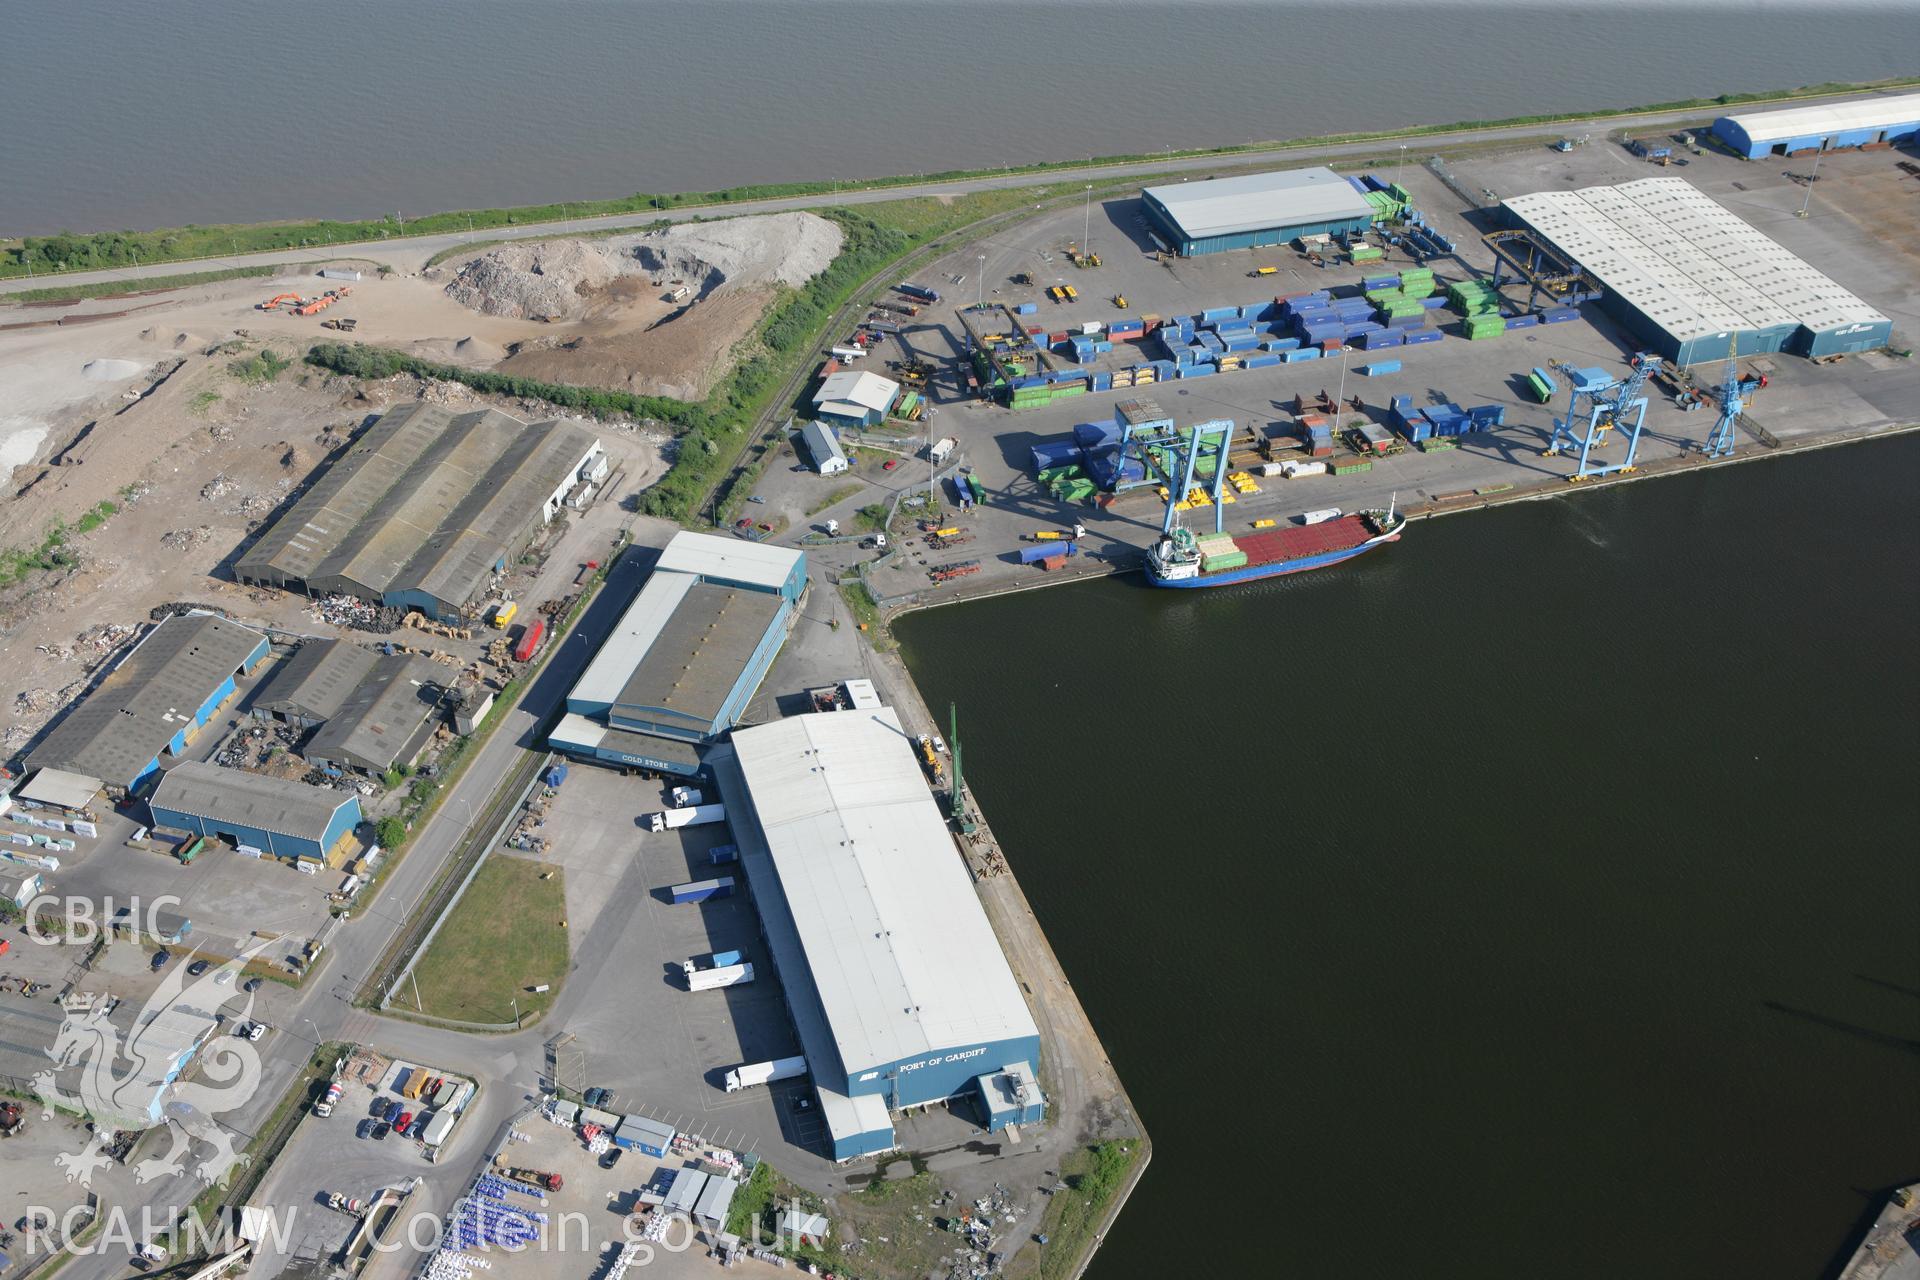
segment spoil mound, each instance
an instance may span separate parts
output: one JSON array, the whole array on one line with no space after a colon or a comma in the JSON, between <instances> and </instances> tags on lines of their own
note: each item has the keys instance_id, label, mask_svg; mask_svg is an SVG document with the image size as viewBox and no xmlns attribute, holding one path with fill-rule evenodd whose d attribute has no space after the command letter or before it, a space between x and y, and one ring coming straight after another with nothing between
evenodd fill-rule
<instances>
[{"instance_id":1,"label":"spoil mound","mask_svg":"<svg viewBox=\"0 0 1920 1280\"><path fill-rule=\"evenodd\" d=\"M82 372L87 379L100 382L120 381L132 378L142 373L147 366L139 362L116 359L96 359L84 364Z\"/></svg>"},{"instance_id":2,"label":"spoil mound","mask_svg":"<svg viewBox=\"0 0 1920 1280\"><path fill-rule=\"evenodd\" d=\"M640 235L591 241L565 240L502 245L469 261L446 287L448 297L487 316L554 321L580 320L634 302L661 285L685 283L704 299L722 290L760 288L775 284L799 285L826 268L840 249L843 237L838 225L810 213L789 213L680 226Z\"/></svg>"},{"instance_id":3,"label":"spoil mound","mask_svg":"<svg viewBox=\"0 0 1920 1280\"><path fill-rule=\"evenodd\" d=\"M483 339L467 336L454 344L454 355L462 361L483 361L491 363L504 359L507 353L503 347Z\"/></svg>"},{"instance_id":4,"label":"spoil mound","mask_svg":"<svg viewBox=\"0 0 1920 1280\"><path fill-rule=\"evenodd\" d=\"M811 213L799 212L675 226L640 236L632 249L642 266L664 282L673 279L697 286L703 295L725 286L743 287L777 283L797 287L827 268L840 249L844 235L839 225Z\"/></svg>"}]
</instances>

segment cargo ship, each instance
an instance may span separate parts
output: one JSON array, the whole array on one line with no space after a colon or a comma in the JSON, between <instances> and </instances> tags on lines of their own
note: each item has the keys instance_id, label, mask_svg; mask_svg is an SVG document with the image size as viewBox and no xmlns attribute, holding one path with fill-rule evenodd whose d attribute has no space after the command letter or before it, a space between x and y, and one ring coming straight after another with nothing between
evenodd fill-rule
<instances>
[{"instance_id":1,"label":"cargo ship","mask_svg":"<svg viewBox=\"0 0 1920 1280\"><path fill-rule=\"evenodd\" d=\"M1406 522L1392 505L1387 510L1367 510L1305 525L1268 529L1241 535L1218 533L1197 536L1183 526L1172 529L1147 553L1146 568L1149 583L1155 587L1182 588L1225 586L1329 566L1355 557L1399 538Z\"/></svg>"}]
</instances>

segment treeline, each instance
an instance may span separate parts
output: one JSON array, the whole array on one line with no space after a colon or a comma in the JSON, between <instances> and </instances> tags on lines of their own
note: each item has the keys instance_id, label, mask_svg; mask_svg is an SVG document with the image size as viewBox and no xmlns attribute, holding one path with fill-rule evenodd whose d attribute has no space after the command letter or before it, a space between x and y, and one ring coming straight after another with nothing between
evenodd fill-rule
<instances>
[{"instance_id":1,"label":"treeline","mask_svg":"<svg viewBox=\"0 0 1920 1280\"><path fill-rule=\"evenodd\" d=\"M668 474L641 495L644 512L682 522L690 520L740 446L743 431L755 421L798 354L817 344L822 326L864 280L935 233L917 234L889 226L864 213L836 209L826 214L842 226L845 237L841 251L825 271L799 289L784 291L749 340L752 347L702 404L605 388L551 382L429 361L395 350L354 343L316 343L305 356L308 364L347 376L375 380L403 373L463 384L482 393L541 400L598 419L630 418L657 421L676 428L677 453Z\"/></svg>"}]
</instances>

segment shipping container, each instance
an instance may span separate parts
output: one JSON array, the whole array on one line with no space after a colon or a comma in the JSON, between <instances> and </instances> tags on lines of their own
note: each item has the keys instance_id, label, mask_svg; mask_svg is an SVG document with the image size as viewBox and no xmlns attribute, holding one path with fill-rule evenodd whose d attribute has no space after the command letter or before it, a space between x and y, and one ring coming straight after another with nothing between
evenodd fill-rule
<instances>
[{"instance_id":1,"label":"shipping container","mask_svg":"<svg viewBox=\"0 0 1920 1280\"><path fill-rule=\"evenodd\" d=\"M556 763L547 770L544 781L548 788L557 789L564 783L569 773L569 767L563 763Z\"/></svg>"},{"instance_id":2,"label":"shipping container","mask_svg":"<svg viewBox=\"0 0 1920 1280\"><path fill-rule=\"evenodd\" d=\"M546 622L544 618L537 618L524 627L513 651L514 661L525 662L530 660L544 637L546 629Z\"/></svg>"},{"instance_id":3,"label":"shipping container","mask_svg":"<svg viewBox=\"0 0 1920 1280\"><path fill-rule=\"evenodd\" d=\"M731 896L734 890L735 882L732 877L717 878L672 885L669 890L670 901L675 904L697 903Z\"/></svg>"},{"instance_id":4,"label":"shipping container","mask_svg":"<svg viewBox=\"0 0 1920 1280\"><path fill-rule=\"evenodd\" d=\"M1048 541L1020 548L1018 554L1021 564L1031 564L1055 556L1063 557L1077 554L1077 544L1070 540L1064 542Z\"/></svg>"},{"instance_id":5,"label":"shipping container","mask_svg":"<svg viewBox=\"0 0 1920 1280\"><path fill-rule=\"evenodd\" d=\"M708 858L710 865L727 865L738 861L739 855L738 845L727 843L712 847L709 851Z\"/></svg>"}]
</instances>

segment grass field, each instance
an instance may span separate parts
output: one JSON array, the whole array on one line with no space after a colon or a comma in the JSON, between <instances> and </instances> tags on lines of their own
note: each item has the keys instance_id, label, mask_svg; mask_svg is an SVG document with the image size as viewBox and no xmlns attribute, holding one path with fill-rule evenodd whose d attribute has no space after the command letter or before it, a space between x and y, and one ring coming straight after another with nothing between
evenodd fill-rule
<instances>
[{"instance_id":1,"label":"grass field","mask_svg":"<svg viewBox=\"0 0 1920 1280\"><path fill-rule=\"evenodd\" d=\"M495 853L483 865L415 967L414 980L398 994L397 1007L410 1003L415 983L426 1015L475 1022L511 1022L516 1001L523 1020L537 1017L552 1003L567 972L570 951L565 927L564 872L545 864ZM545 983L552 989L536 994L529 989Z\"/></svg>"}]
</instances>

